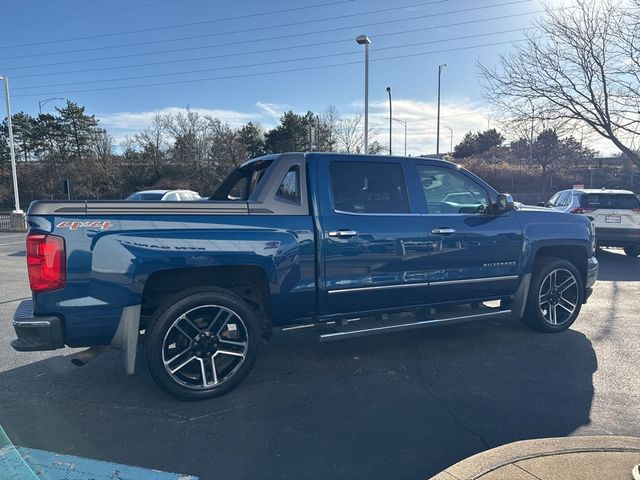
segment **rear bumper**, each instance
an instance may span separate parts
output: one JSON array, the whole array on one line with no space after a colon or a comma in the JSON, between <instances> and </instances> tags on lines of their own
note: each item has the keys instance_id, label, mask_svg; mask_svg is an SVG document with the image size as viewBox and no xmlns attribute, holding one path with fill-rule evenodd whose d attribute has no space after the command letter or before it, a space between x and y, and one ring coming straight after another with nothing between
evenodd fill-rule
<instances>
[{"instance_id":1,"label":"rear bumper","mask_svg":"<svg viewBox=\"0 0 640 480\"><path fill-rule=\"evenodd\" d=\"M603 246L617 247L634 246L640 246L640 229L618 228L600 228L596 227L596 240L598 245Z\"/></svg>"},{"instance_id":2,"label":"rear bumper","mask_svg":"<svg viewBox=\"0 0 640 480\"><path fill-rule=\"evenodd\" d=\"M18 351L30 351L53 350L65 347L62 323L60 318L53 316L33 316L33 303L31 299L20 302L14 314L13 321L13 326L18 338L10 342L11 346Z\"/></svg>"}]
</instances>

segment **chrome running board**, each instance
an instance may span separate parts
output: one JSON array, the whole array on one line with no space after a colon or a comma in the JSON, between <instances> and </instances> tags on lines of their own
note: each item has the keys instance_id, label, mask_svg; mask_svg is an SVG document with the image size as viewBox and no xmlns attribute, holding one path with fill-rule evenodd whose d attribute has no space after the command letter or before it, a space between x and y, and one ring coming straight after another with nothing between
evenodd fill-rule
<instances>
[{"instance_id":1,"label":"chrome running board","mask_svg":"<svg viewBox=\"0 0 640 480\"><path fill-rule=\"evenodd\" d=\"M460 323L479 320L487 320L510 315L511 309L487 309L489 311L465 315L460 315L458 311L456 316L448 316L438 315L437 317L419 321L398 323L372 326L368 328L363 328L358 325L348 325L337 330L324 333L320 333L319 338L320 342L326 342L371 335L436 326Z\"/></svg>"}]
</instances>

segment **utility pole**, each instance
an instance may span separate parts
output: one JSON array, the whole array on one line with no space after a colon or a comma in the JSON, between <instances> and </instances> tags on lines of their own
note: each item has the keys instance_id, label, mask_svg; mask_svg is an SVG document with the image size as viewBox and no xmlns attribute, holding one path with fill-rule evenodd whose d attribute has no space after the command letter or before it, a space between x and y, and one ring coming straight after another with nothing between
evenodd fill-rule
<instances>
[{"instance_id":1,"label":"utility pole","mask_svg":"<svg viewBox=\"0 0 640 480\"><path fill-rule=\"evenodd\" d=\"M391 157L392 153L392 122L393 118L392 113L392 99L391 88L389 85L386 89L389 99L389 154Z\"/></svg>"},{"instance_id":2,"label":"utility pole","mask_svg":"<svg viewBox=\"0 0 640 480\"><path fill-rule=\"evenodd\" d=\"M440 154L439 153L440 127L440 108L441 86L441 76L443 69L448 65L444 64L440 64L438 67L438 80L437 103L437 127L436 150L436 155Z\"/></svg>"},{"instance_id":3,"label":"utility pole","mask_svg":"<svg viewBox=\"0 0 640 480\"><path fill-rule=\"evenodd\" d=\"M9 85L9 79L5 76L0 76L0 80L4 80L4 89L6 104L7 120L9 140L10 154L12 173L14 197L14 206L15 208L13 213L22 215L23 213L20 207L17 177L16 168L15 151L12 124L12 118L10 102Z\"/></svg>"},{"instance_id":4,"label":"utility pole","mask_svg":"<svg viewBox=\"0 0 640 480\"><path fill-rule=\"evenodd\" d=\"M393 118L392 120L397 122L404 126L404 155L406 158L407 154L407 122L403 120L397 118Z\"/></svg>"},{"instance_id":5,"label":"utility pole","mask_svg":"<svg viewBox=\"0 0 640 480\"><path fill-rule=\"evenodd\" d=\"M453 131L452 127L445 125L442 126L450 131L450 148L449 152L453 152Z\"/></svg>"},{"instance_id":6,"label":"utility pole","mask_svg":"<svg viewBox=\"0 0 640 480\"><path fill-rule=\"evenodd\" d=\"M371 44L371 40L365 35L360 35L356 38L356 42L361 45L364 45L365 49L365 84L364 127L364 154L368 154L368 97L369 75L369 45Z\"/></svg>"}]
</instances>

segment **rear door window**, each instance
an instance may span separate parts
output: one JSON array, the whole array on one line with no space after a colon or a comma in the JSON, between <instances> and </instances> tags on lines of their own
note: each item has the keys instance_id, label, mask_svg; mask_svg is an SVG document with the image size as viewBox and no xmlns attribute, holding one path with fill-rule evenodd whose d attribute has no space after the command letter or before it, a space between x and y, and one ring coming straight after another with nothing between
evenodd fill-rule
<instances>
[{"instance_id":1,"label":"rear door window","mask_svg":"<svg viewBox=\"0 0 640 480\"><path fill-rule=\"evenodd\" d=\"M350 161L336 161L331 164L330 170L333 205L336 211L367 214L401 214L410 213L407 190L401 165L397 163Z\"/></svg>"},{"instance_id":2,"label":"rear door window","mask_svg":"<svg viewBox=\"0 0 640 480\"><path fill-rule=\"evenodd\" d=\"M640 201L634 194L591 193L582 196L581 203L581 207L585 208L602 209L630 210L640 208Z\"/></svg>"}]
</instances>

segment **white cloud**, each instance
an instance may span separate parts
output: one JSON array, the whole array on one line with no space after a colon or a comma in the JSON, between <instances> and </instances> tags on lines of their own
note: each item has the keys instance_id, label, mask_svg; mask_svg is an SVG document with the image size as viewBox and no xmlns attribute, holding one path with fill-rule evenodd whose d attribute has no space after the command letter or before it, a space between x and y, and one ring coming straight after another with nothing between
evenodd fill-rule
<instances>
[{"instance_id":1,"label":"white cloud","mask_svg":"<svg viewBox=\"0 0 640 480\"><path fill-rule=\"evenodd\" d=\"M278 122L280 118L285 112L291 109L290 105L285 104L281 104L265 102L258 101L260 102L256 102L256 106L275 121Z\"/></svg>"},{"instance_id":2,"label":"white cloud","mask_svg":"<svg viewBox=\"0 0 640 480\"><path fill-rule=\"evenodd\" d=\"M393 118L407 122L407 155L432 154L436 152L437 111L437 103L420 101L409 99L393 99ZM452 137L454 146L460 141L466 132L486 129L488 112L484 110L475 102L464 99L441 102L440 143L440 153L449 151ZM369 118L370 128L375 130L377 139L384 144L388 144L388 130L389 126L388 113L388 101L370 101ZM395 154L404 154L404 127L398 122L393 122L392 128L393 140L393 150ZM363 104L359 102L354 102L349 105L361 111ZM445 125L453 129L453 137L449 130Z\"/></svg>"}]
</instances>

